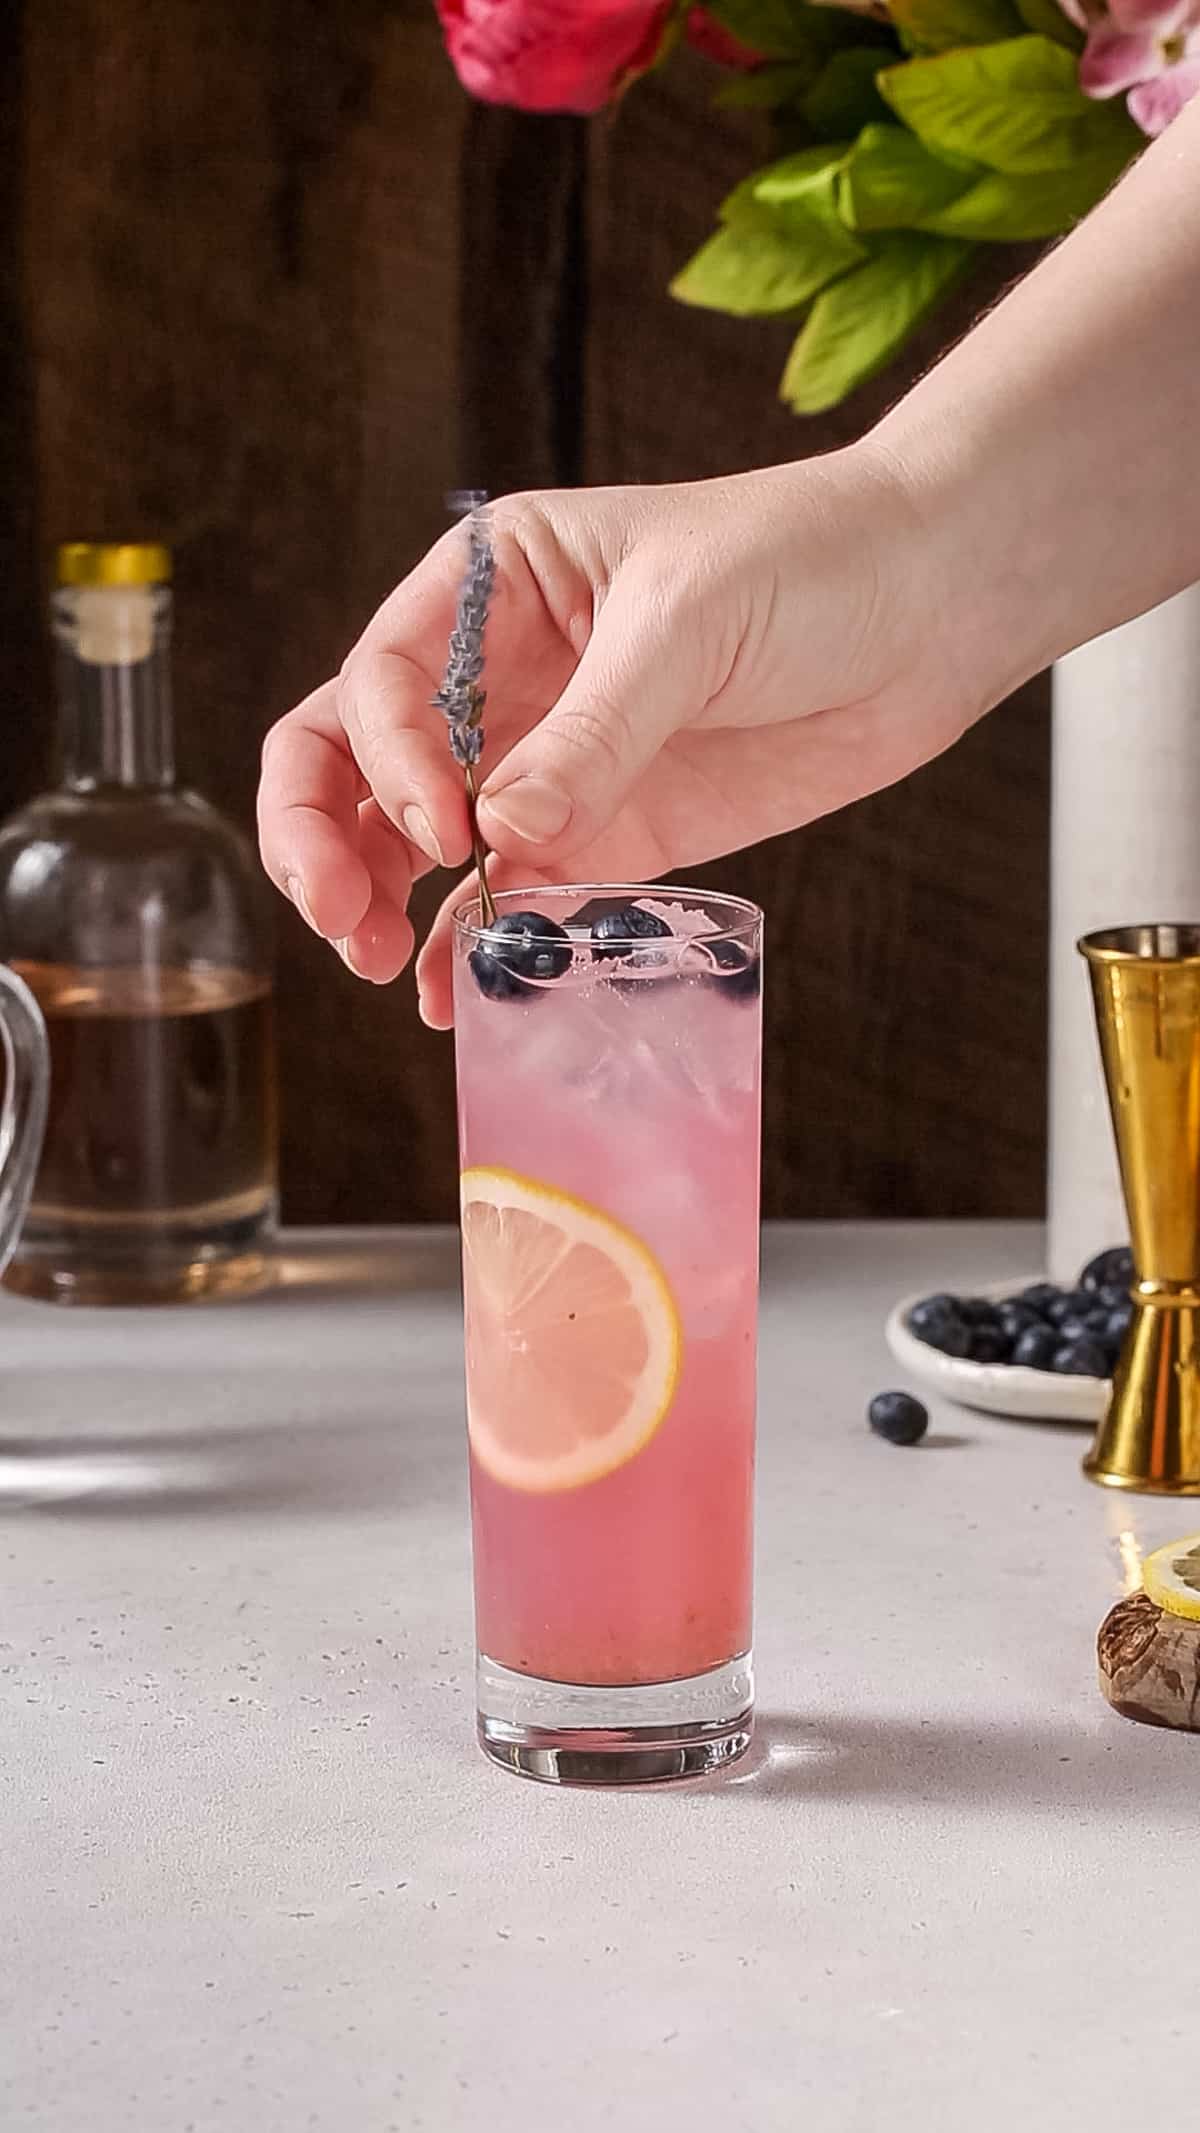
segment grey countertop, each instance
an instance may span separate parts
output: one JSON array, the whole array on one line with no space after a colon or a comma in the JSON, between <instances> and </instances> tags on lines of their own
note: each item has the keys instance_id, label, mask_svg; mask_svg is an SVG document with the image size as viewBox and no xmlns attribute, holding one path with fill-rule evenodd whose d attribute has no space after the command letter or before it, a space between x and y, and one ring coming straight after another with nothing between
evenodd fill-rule
<instances>
[{"instance_id":1,"label":"grey countertop","mask_svg":"<svg viewBox=\"0 0 1200 2133\"><path fill-rule=\"evenodd\" d=\"M1200 1740L1134 1728L1111 1715L1095 1688L1093 1638L1133 1552L1200 1525L1200 1508L1107 1497L1080 1479L1081 1433L942 1411L919 1452L893 1450L865 1430L865 1398L893 1377L879 1328L898 1293L1036 1270L1040 1238L1032 1228L967 1226L776 1229L765 1249L758 1621L759 1736L752 1756L724 1781L617 1797L546 1790L493 1771L473 1748L468 1557L454 1244L443 1232L292 1238L279 1291L254 1302L147 1314L64 1313L0 1297L0 1934L0 2126L68 2133L513 2133L527 2125L663 2133L699 2123L730 2133L1008 2133L1011 2127L1115 2133L1169 2109L1187 2123L1198 2052L1193 1974Z\"/></svg>"}]
</instances>

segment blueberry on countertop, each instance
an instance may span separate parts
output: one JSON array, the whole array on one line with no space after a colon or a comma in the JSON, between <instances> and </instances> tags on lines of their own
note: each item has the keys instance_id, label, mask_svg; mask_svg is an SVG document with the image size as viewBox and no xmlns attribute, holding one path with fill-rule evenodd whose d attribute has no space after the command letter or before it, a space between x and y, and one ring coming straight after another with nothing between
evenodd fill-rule
<instances>
[{"instance_id":1,"label":"blueberry on countertop","mask_svg":"<svg viewBox=\"0 0 1200 2133\"><path fill-rule=\"evenodd\" d=\"M914 1397L902 1391L884 1391L874 1396L868 1407L869 1426L878 1435L895 1445L912 1446L921 1440L927 1430L929 1417L925 1406Z\"/></svg>"},{"instance_id":2,"label":"blueberry on countertop","mask_svg":"<svg viewBox=\"0 0 1200 2133\"><path fill-rule=\"evenodd\" d=\"M1104 1350L1092 1337L1086 1334L1073 1340L1062 1342L1055 1348L1050 1367L1055 1373L1086 1376L1104 1379L1110 1374L1108 1358Z\"/></svg>"},{"instance_id":3,"label":"blueberry on countertop","mask_svg":"<svg viewBox=\"0 0 1200 2133\"><path fill-rule=\"evenodd\" d=\"M761 958L751 955L744 946L735 940L719 938L702 942L708 954L719 969L711 978L712 983L724 996L734 999L754 999L761 991Z\"/></svg>"},{"instance_id":4,"label":"blueberry on countertop","mask_svg":"<svg viewBox=\"0 0 1200 2133\"><path fill-rule=\"evenodd\" d=\"M660 917L634 903L620 909L604 911L591 926L592 953L594 960L626 959L634 953L638 941L672 938L671 927Z\"/></svg>"},{"instance_id":5,"label":"blueberry on countertop","mask_svg":"<svg viewBox=\"0 0 1200 2133\"><path fill-rule=\"evenodd\" d=\"M1128 1246L1110 1248L1098 1254L1084 1267L1079 1280L1079 1287L1086 1292L1093 1292L1109 1286L1120 1286L1127 1289L1134 1279L1133 1255Z\"/></svg>"},{"instance_id":6,"label":"blueberry on countertop","mask_svg":"<svg viewBox=\"0 0 1200 2133\"><path fill-rule=\"evenodd\" d=\"M1045 1371L1051 1368L1053 1358L1061 1343L1056 1329L1044 1323L1035 1323L1018 1335L1013 1347L1011 1359L1013 1364Z\"/></svg>"},{"instance_id":7,"label":"blueberry on countertop","mask_svg":"<svg viewBox=\"0 0 1200 2133\"><path fill-rule=\"evenodd\" d=\"M469 965L481 992L490 999L533 998L535 989L525 981L559 979L571 965L572 949L568 934L555 921L535 911L504 912L480 937L478 946L469 955Z\"/></svg>"}]
</instances>

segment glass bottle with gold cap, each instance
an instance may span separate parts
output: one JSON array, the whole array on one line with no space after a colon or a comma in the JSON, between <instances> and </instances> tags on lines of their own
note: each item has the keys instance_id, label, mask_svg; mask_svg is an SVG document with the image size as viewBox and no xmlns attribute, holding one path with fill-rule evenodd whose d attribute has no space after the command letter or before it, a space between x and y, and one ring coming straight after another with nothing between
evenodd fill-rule
<instances>
[{"instance_id":1,"label":"glass bottle with gold cap","mask_svg":"<svg viewBox=\"0 0 1200 2133\"><path fill-rule=\"evenodd\" d=\"M85 1303L159 1301L255 1286L263 1277L276 1208L276 1115L268 913L260 873L243 838L202 798L176 785L169 676L171 556L158 544L73 544L60 550L52 619L59 666L61 781L0 828L0 955L24 977L41 1006L50 1037L52 1085L44 1150L19 1248L5 1281L26 1294Z\"/></svg>"}]
</instances>

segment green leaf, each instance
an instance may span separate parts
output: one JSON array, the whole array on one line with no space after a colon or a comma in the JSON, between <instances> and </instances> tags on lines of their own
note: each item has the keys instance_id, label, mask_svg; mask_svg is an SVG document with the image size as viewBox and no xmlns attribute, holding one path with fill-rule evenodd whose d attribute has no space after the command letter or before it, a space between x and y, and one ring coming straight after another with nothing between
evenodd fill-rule
<instances>
[{"instance_id":1,"label":"green leaf","mask_svg":"<svg viewBox=\"0 0 1200 2133\"><path fill-rule=\"evenodd\" d=\"M914 226L930 232L1003 242L1039 241L1065 233L1091 209L1117 179L1128 160L1124 153L1086 158L1068 170L1025 174L986 173L957 199L934 212L914 218Z\"/></svg>"},{"instance_id":2,"label":"green leaf","mask_svg":"<svg viewBox=\"0 0 1200 2133\"><path fill-rule=\"evenodd\" d=\"M799 98L813 81L814 65L797 62L766 65L744 73L732 75L714 97L714 103L722 108L776 109Z\"/></svg>"},{"instance_id":3,"label":"green leaf","mask_svg":"<svg viewBox=\"0 0 1200 2133\"><path fill-rule=\"evenodd\" d=\"M710 0L709 11L713 18L753 51L768 59L788 59L805 56L811 47L809 8L792 0Z\"/></svg>"},{"instance_id":4,"label":"green leaf","mask_svg":"<svg viewBox=\"0 0 1200 2133\"><path fill-rule=\"evenodd\" d=\"M818 413L835 405L887 365L915 329L936 306L970 259L973 246L952 240L906 232L879 238L874 256L819 294L791 351L781 384L781 396L797 413Z\"/></svg>"},{"instance_id":5,"label":"green leaf","mask_svg":"<svg viewBox=\"0 0 1200 2133\"><path fill-rule=\"evenodd\" d=\"M895 50L895 38L877 21L840 3L827 6L811 4L811 0L709 0L708 13L765 60L803 60L844 47L870 42L882 51Z\"/></svg>"},{"instance_id":6,"label":"green leaf","mask_svg":"<svg viewBox=\"0 0 1200 2133\"><path fill-rule=\"evenodd\" d=\"M781 159L743 180L723 201L719 211L721 221L731 228L758 230L786 242L792 230L798 226L802 237L813 220L829 228L832 244L844 233L838 212L834 179L851 144L843 143L808 147Z\"/></svg>"},{"instance_id":7,"label":"green leaf","mask_svg":"<svg viewBox=\"0 0 1200 2133\"><path fill-rule=\"evenodd\" d=\"M972 157L990 168L1016 174L1067 169L1080 159L1140 138L1132 121L1120 106L1088 100L1079 89L1075 59L1061 46L1039 36L1026 36L991 45L958 49L904 63L879 74L880 92L905 124L934 150Z\"/></svg>"},{"instance_id":8,"label":"green leaf","mask_svg":"<svg viewBox=\"0 0 1200 2133\"><path fill-rule=\"evenodd\" d=\"M876 84L876 77L892 56L880 46L852 46L833 53L801 104L804 116L813 131L828 139L855 135L861 127L889 116Z\"/></svg>"},{"instance_id":9,"label":"green leaf","mask_svg":"<svg viewBox=\"0 0 1200 2133\"><path fill-rule=\"evenodd\" d=\"M1077 53L1081 51L1085 42L1085 33L1064 14L1058 0L1014 0L1021 20L1027 30L1046 37Z\"/></svg>"},{"instance_id":10,"label":"green leaf","mask_svg":"<svg viewBox=\"0 0 1200 2133\"><path fill-rule=\"evenodd\" d=\"M703 246L671 284L671 293L681 302L741 317L774 315L796 311L832 281L866 257L864 249L834 217L828 221L793 211L786 229L743 225L723 228Z\"/></svg>"},{"instance_id":11,"label":"green leaf","mask_svg":"<svg viewBox=\"0 0 1200 2133\"><path fill-rule=\"evenodd\" d=\"M945 209L972 186L980 166L966 170L946 164L913 135L897 125L873 125L865 128L837 175L837 203L843 222L859 231L938 227L925 219Z\"/></svg>"},{"instance_id":12,"label":"green leaf","mask_svg":"<svg viewBox=\"0 0 1200 2133\"><path fill-rule=\"evenodd\" d=\"M987 44L1021 35L1022 21L1013 0L891 0L891 13L898 27L905 32L915 46L934 52L966 45Z\"/></svg>"},{"instance_id":13,"label":"green leaf","mask_svg":"<svg viewBox=\"0 0 1200 2133\"><path fill-rule=\"evenodd\" d=\"M769 206L801 200L807 204L815 197L831 195L831 179L847 153L850 143L818 144L799 150L779 159L753 175L730 195L720 211L724 217L727 207L749 188L756 203Z\"/></svg>"}]
</instances>

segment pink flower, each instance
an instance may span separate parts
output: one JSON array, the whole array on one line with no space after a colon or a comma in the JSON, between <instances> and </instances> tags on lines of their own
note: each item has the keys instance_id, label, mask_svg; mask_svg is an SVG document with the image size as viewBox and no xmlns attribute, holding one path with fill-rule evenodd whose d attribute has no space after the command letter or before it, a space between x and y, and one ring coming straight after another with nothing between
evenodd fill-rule
<instances>
[{"instance_id":1,"label":"pink flower","mask_svg":"<svg viewBox=\"0 0 1200 2133\"><path fill-rule=\"evenodd\" d=\"M1147 135L1159 135L1200 89L1200 0L1108 0L1108 7L1097 8L1091 0L1059 0L1066 14L1089 33L1080 64L1080 86L1088 96L1101 99L1126 92L1129 112Z\"/></svg>"},{"instance_id":2,"label":"pink flower","mask_svg":"<svg viewBox=\"0 0 1200 2133\"><path fill-rule=\"evenodd\" d=\"M449 53L464 87L477 98L533 111L593 112L603 106L628 77L648 67L656 57L673 0L436 0Z\"/></svg>"}]
</instances>

